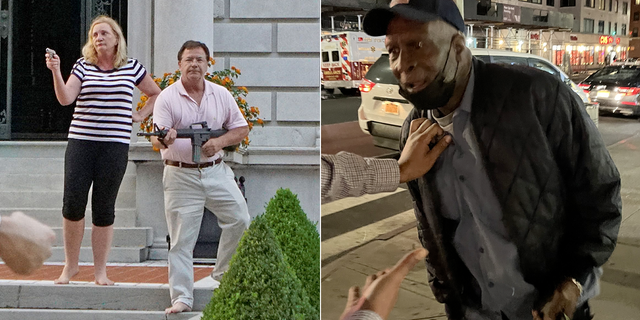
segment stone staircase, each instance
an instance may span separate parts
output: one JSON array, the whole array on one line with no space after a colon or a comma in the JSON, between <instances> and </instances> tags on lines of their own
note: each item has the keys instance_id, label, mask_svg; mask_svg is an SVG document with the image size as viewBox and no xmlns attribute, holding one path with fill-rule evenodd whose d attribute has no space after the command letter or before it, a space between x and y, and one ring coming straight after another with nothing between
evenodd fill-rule
<instances>
[{"instance_id":1,"label":"stone staircase","mask_svg":"<svg viewBox=\"0 0 640 320\"><path fill-rule=\"evenodd\" d=\"M194 289L194 312L166 316L163 310L170 305L169 290L167 285L144 285L128 286L124 285L106 286L100 286L89 284L59 285L23 282L3 283L0 287L0 319L7 320L28 320L32 319L65 320L83 320L87 319L98 320L134 320L187 319L191 320L200 319L200 312L212 298L212 289Z\"/></svg>"},{"instance_id":2,"label":"stone staircase","mask_svg":"<svg viewBox=\"0 0 640 320\"><path fill-rule=\"evenodd\" d=\"M200 319L201 312L212 297L211 288L195 288L194 312L165 316L164 309L171 305L168 284L134 284L118 283L114 286L100 286L90 283L74 282L69 285L53 285L52 281L12 281L0 279L0 319L7 320L51 319L78 320L82 319L107 320L117 319L136 320L177 319L191 320ZM21 211L54 228L57 236L49 262L64 262L62 230L63 167L66 142L0 142L0 215L6 215L16 211ZM112 247L108 262L133 263L147 260L153 240L153 230L149 227L139 227L136 206L136 165L130 161L118 195ZM80 254L80 262L92 262L91 241L90 199L86 215L86 227Z\"/></svg>"},{"instance_id":3,"label":"stone staircase","mask_svg":"<svg viewBox=\"0 0 640 320\"><path fill-rule=\"evenodd\" d=\"M0 142L0 211L0 215L7 215L14 211L21 211L54 228L57 237L49 262L64 262L62 230L62 213L64 154L67 142ZM132 263L148 260L150 246L153 240L152 229L136 227L136 166L130 161L121 186L116 203L116 217L114 227L114 239L108 262ZM85 219L86 225L80 256L80 262L92 262L91 240L91 202L90 197Z\"/></svg>"}]
</instances>

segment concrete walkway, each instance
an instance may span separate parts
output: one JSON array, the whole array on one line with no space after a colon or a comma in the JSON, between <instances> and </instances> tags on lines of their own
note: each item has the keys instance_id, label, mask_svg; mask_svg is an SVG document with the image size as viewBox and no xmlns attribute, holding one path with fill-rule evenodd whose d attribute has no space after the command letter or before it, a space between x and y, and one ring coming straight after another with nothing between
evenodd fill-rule
<instances>
[{"instance_id":1,"label":"concrete walkway","mask_svg":"<svg viewBox=\"0 0 640 320\"><path fill-rule=\"evenodd\" d=\"M608 147L622 177L623 219L619 235L618 245L611 258L604 266L604 274L601 280L601 294L596 298L591 300L592 309L597 320L640 320L640 164L640 134L630 138ZM364 244L322 267L322 320L337 320L344 309L349 287L355 285L362 286L368 275L391 266L406 253L420 246L414 222L412 222ZM427 273L424 264L418 264L405 280L401 288L396 306L388 318L393 320L414 319L446 319L443 306L436 301L427 283ZM332 250L327 245L323 243L322 250Z\"/></svg>"}]
</instances>

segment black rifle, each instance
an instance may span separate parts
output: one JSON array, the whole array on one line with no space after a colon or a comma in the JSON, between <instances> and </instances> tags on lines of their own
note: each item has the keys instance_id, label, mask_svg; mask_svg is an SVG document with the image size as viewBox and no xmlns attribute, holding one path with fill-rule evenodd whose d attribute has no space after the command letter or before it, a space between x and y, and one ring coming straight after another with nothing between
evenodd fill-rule
<instances>
[{"instance_id":1,"label":"black rifle","mask_svg":"<svg viewBox=\"0 0 640 320\"><path fill-rule=\"evenodd\" d=\"M188 129L176 129L177 134L177 138L188 138L191 140L192 150L192 159L194 163L199 163L201 155L201 147L211 138L219 137L226 133L229 130L223 129L212 130L210 127L209 129L206 121L191 124ZM154 123L154 132L139 132L137 136L156 136L162 140L167 134L169 130L167 129L161 129ZM201 126L198 128L194 128L194 126Z\"/></svg>"}]
</instances>

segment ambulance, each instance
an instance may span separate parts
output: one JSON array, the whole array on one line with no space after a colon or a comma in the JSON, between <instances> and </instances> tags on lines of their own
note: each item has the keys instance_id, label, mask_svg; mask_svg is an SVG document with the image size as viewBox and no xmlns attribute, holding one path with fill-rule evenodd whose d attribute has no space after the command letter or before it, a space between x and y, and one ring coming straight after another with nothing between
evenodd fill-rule
<instances>
[{"instance_id":1,"label":"ambulance","mask_svg":"<svg viewBox=\"0 0 640 320\"><path fill-rule=\"evenodd\" d=\"M321 35L322 81L323 88L331 94L336 88L341 90L343 94L356 94L360 83L369 68L381 55L385 49L384 43L385 37L372 37L363 32L355 31L340 32Z\"/></svg>"}]
</instances>

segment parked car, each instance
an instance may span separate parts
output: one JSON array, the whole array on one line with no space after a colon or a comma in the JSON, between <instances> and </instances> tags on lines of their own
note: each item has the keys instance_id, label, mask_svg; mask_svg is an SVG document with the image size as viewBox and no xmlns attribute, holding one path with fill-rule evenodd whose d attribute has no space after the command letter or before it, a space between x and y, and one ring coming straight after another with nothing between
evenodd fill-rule
<instances>
[{"instance_id":1,"label":"parked car","mask_svg":"<svg viewBox=\"0 0 640 320\"><path fill-rule=\"evenodd\" d=\"M359 125L362 131L373 136L375 146L396 150L399 148L399 140L402 123L412 109L412 105L398 93L399 88L397 80L393 74L389 62L389 56L386 52L371 66L361 83L359 88L361 93L361 105L358 110ZM530 66L550 73L569 86L582 100L591 118L597 126L598 123L598 104L591 102L589 96L579 87L563 72L556 66L544 58L530 54L488 49L471 49L472 54L477 58L489 63L504 63Z\"/></svg>"},{"instance_id":2,"label":"parked car","mask_svg":"<svg viewBox=\"0 0 640 320\"><path fill-rule=\"evenodd\" d=\"M579 86L589 93L590 99L599 103L600 109L607 112L618 113L631 116L640 116L640 64L631 63L607 66L597 71L585 79Z\"/></svg>"}]
</instances>

